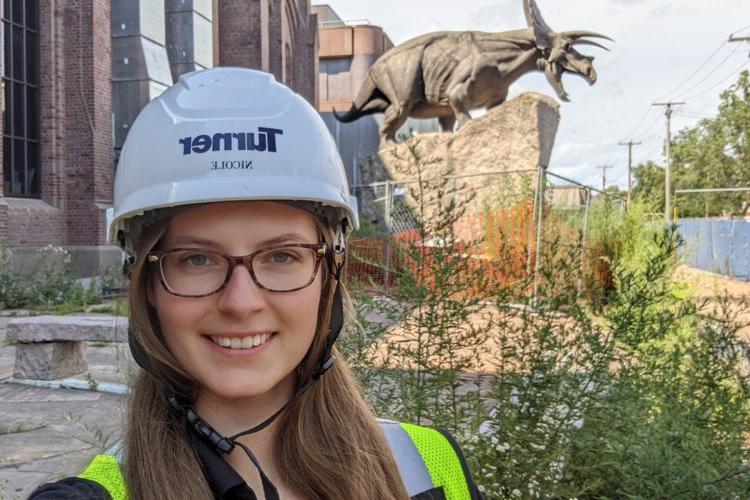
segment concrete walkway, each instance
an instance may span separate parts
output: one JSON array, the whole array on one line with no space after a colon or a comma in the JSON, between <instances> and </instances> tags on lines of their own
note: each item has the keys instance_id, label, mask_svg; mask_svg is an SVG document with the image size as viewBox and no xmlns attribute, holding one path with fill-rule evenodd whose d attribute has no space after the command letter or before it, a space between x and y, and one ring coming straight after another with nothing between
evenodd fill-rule
<instances>
[{"instance_id":1,"label":"concrete walkway","mask_svg":"<svg viewBox=\"0 0 750 500\"><path fill-rule=\"evenodd\" d=\"M93 456L120 440L123 425L125 396L85 390L43 388L12 382L15 347L6 343L5 326L10 318L0 317L0 500L25 499L39 484L80 473ZM90 383L110 382L124 384L133 365L126 344L87 344L89 373L75 377Z\"/></svg>"}]
</instances>

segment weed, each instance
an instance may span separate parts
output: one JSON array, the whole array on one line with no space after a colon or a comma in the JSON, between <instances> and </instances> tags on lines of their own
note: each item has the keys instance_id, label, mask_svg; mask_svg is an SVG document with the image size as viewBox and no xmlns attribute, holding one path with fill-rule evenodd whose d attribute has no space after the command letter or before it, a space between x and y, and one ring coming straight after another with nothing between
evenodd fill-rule
<instances>
[{"instance_id":1,"label":"weed","mask_svg":"<svg viewBox=\"0 0 750 500\"><path fill-rule=\"evenodd\" d=\"M64 412L64 420L72 424L82 432L71 436L88 444L101 451L106 450L112 443L114 437L117 431L107 432L96 422L85 421L82 416L68 411Z\"/></svg>"}]
</instances>

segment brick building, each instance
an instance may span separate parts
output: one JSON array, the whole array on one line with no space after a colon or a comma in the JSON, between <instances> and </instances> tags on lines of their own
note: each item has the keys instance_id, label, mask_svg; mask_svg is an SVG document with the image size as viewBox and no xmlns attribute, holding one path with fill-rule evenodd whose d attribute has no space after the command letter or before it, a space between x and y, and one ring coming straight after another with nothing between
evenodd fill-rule
<instances>
[{"instance_id":1,"label":"brick building","mask_svg":"<svg viewBox=\"0 0 750 500\"><path fill-rule=\"evenodd\" d=\"M379 147L378 128L383 119L380 114L363 117L352 123L344 124L337 121L333 115L333 110L344 112L350 108L369 69L379 57L395 45L381 27L370 24L368 20L345 21L327 4L312 6L319 22L319 94L318 109L336 142L347 172L350 185L358 185L362 180L360 165L363 157L377 154ZM423 120L409 119L398 132L403 134L430 132L439 131L437 120Z\"/></svg>"},{"instance_id":2,"label":"brick building","mask_svg":"<svg viewBox=\"0 0 750 500\"><path fill-rule=\"evenodd\" d=\"M75 249L89 268L98 267L105 254L105 209L111 205L116 158L129 127L138 111L186 71L218 65L242 66L268 71L316 105L318 96L317 19L311 11L310 0L251 0L245 1L191 0L0 0L3 77L0 98L3 108L0 178L0 243L12 248L31 248L53 244Z\"/></svg>"}]
</instances>

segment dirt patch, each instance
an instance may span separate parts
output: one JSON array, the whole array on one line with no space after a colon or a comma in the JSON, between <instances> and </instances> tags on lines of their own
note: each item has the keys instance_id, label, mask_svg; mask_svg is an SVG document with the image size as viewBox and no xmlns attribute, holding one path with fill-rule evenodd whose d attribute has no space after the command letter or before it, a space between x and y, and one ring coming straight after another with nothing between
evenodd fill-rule
<instances>
[{"instance_id":1,"label":"dirt patch","mask_svg":"<svg viewBox=\"0 0 750 500\"><path fill-rule=\"evenodd\" d=\"M704 307L705 311L726 317L728 315L739 324L746 325L740 331L740 337L750 342L750 283L686 266L681 264L675 271L675 278L689 284L695 296L707 301Z\"/></svg>"},{"instance_id":2,"label":"dirt patch","mask_svg":"<svg viewBox=\"0 0 750 500\"><path fill-rule=\"evenodd\" d=\"M679 265L675 272L675 278L690 284L697 296L702 297L714 297L724 295L728 295L732 297L750 297L750 282L743 281L712 273L683 265Z\"/></svg>"}]
</instances>

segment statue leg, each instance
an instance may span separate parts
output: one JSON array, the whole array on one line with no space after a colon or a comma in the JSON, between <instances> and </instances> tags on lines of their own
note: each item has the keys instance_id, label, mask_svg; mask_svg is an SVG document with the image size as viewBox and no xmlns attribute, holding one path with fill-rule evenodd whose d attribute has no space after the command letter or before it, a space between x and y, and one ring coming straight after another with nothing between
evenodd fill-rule
<instances>
[{"instance_id":1,"label":"statue leg","mask_svg":"<svg viewBox=\"0 0 750 500\"><path fill-rule=\"evenodd\" d=\"M440 126L442 132L453 132L454 127L456 119L453 115L448 117L439 117L438 119Z\"/></svg>"},{"instance_id":2,"label":"statue leg","mask_svg":"<svg viewBox=\"0 0 750 500\"><path fill-rule=\"evenodd\" d=\"M383 122L380 128L380 134L381 142L387 142L391 143L395 142L395 135L399 128L403 125L406 120L408 113L404 108L395 104L392 104L385 110Z\"/></svg>"},{"instance_id":3,"label":"statue leg","mask_svg":"<svg viewBox=\"0 0 750 500\"><path fill-rule=\"evenodd\" d=\"M458 129L472 119L471 118L466 104L467 92L467 85L462 83L463 84L456 85L448 94L449 103L455 115L455 118L458 122Z\"/></svg>"}]
</instances>

